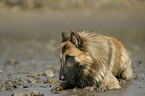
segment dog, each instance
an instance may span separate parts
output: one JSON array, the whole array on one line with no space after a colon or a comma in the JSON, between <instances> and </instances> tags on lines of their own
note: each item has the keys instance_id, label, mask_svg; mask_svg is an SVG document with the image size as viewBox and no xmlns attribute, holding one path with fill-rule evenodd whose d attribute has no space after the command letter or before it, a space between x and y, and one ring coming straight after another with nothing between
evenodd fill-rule
<instances>
[{"instance_id":1,"label":"dog","mask_svg":"<svg viewBox=\"0 0 145 96\"><path fill-rule=\"evenodd\" d=\"M63 30L62 35L62 41L59 48L60 58L61 65L59 75L59 80L61 80L61 82L60 86L64 89L72 88L76 87L80 88L84 88L88 86L94 86L94 85L100 88L106 88L109 90L118 89L122 87L119 83L118 79L123 79L128 80L132 78L132 70L128 52L122 44L121 42L114 38L95 33L96 32L92 32L84 31L76 32L72 30L70 36L67 36L65 32Z\"/></svg>"}]
</instances>

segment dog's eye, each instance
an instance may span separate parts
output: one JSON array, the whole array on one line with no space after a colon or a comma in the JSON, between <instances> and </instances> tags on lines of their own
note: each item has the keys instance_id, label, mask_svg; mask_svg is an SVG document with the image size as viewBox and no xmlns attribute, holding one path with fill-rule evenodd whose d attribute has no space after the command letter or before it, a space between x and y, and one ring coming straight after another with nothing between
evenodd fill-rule
<instances>
[{"instance_id":1,"label":"dog's eye","mask_svg":"<svg viewBox=\"0 0 145 96\"><path fill-rule=\"evenodd\" d=\"M70 61L74 60L74 56L66 55L66 58L67 62L72 62Z\"/></svg>"}]
</instances>

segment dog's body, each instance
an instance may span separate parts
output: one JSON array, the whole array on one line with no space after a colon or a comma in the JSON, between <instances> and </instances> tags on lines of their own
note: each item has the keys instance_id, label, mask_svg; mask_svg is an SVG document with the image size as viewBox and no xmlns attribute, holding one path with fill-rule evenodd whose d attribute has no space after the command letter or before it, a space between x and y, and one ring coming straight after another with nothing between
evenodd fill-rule
<instances>
[{"instance_id":1,"label":"dog's body","mask_svg":"<svg viewBox=\"0 0 145 96\"><path fill-rule=\"evenodd\" d=\"M62 42L60 46L60 59L62 64L61 65L59 77L60 80L65 81L60 85L64 88L71 88L76 87L83 88L87 86L91 86L95 85L98 87L104 88L106 87L111 90L112 89L119 89L120 87L119 83L117 79L121 78L127 80L132 78L132 70L131 65L127 51L121 43L115 39L114 38L101 35L94 32L86 32L86 31L75 33L73 30L69 38L63 31L62 33Z\"/></svg>"}]
</instances>

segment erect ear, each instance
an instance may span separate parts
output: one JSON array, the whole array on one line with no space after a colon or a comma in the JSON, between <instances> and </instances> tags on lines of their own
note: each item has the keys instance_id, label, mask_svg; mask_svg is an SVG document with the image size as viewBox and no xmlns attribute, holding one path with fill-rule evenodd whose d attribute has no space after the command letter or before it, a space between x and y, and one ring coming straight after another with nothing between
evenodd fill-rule
<instances>
[{"instance_id":1,"label":"erect ear","mask_svg":"<svg viewBox=\"0 0 145 96\"><path fill-rule=\"evenodd\" d=\"M83 43L81 37L73 30L72 29L70 37L70 41L78 47L82 47L83 45Z\"/></svg>"},{"instance_id":2,"label":"erect ear","mask_svg":"<svg viewBox=\"0 0 145 96\"><path fill-rule=\"evenodd\" d=\"M64 42L68 40L68 37L64 31L62 29L62 42Z\"/></svg>"}]
</instances>

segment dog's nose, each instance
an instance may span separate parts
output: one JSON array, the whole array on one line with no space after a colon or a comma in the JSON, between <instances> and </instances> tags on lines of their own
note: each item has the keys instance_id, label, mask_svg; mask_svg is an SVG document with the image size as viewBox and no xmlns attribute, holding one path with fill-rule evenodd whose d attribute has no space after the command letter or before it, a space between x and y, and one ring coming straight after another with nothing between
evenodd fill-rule
<instances>
[{"instance_id":1,"label":"dog's nose","mask_svg":"<svg viewBox=\"0 0 145 96\"><path fill-rule=\"evenodd\" d=\"M59 78L59 80L64 81L65 81L65 76L64 75L60 75Z\"/></svg>"}]
</instances>

